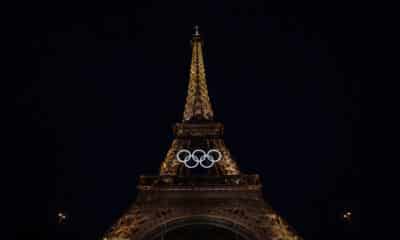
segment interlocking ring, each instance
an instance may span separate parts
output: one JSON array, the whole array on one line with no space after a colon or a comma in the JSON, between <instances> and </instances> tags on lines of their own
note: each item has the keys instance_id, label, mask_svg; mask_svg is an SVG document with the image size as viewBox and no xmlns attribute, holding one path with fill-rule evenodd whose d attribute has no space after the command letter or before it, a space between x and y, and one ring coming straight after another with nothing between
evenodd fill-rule
<instances>
[{"instance_id":1,"label":"interlocking ring","mask_svg":"<svg viewBox=\"0 0 400 240\"><path fill-rule=\"evenodd\" d=\"M200 149L193 150L192 154L189 150L185 149L181 149L181 150L177 152L176 157L177 161L184 163L184 165L188 168L194 168L198 166L199 165L204 168L211 168L214 164L222 159L222 155L220 151L216 149L212 149L207 152L207 154L204 150ZM218 155L217 159L214 159L213 153ZM183 153L185 153L184 159L180 158Z\"/></svg>"}]
</instances>

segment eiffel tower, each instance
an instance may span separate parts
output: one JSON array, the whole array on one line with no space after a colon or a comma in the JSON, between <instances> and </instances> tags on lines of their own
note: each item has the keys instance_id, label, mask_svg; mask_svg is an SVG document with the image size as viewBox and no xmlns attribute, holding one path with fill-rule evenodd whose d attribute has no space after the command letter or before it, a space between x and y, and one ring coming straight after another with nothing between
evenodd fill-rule
<instances>
[{"instance_id":1,"label":"eiffel tower","mask_svg":"<svg viewBox=\"0 0 400 240\"><path fill-rule=\"evenodd\" d=\"M168 239L198 239L207 240L216 239L281 240L302 239L271 207L263 198L261 189L262 187L259 175L241 173L237 163L232 157L229 150L224 143L223 137L224 125L214 120L214 114L208 93L202 49L203 42L197 27L191 41L192 52L189 83L182 123L176 123L173 127L174 139L160 167L159 176L140 176L137 198L127 212L123 214L104 236L103 240L145 240ZM209 169L199 166L192 168L193 164L188 167L186 163L177 160L177 155L182 148L189 151L215 149L223 156L219 161L215 161Z\"/></svg>"}]
</instances>

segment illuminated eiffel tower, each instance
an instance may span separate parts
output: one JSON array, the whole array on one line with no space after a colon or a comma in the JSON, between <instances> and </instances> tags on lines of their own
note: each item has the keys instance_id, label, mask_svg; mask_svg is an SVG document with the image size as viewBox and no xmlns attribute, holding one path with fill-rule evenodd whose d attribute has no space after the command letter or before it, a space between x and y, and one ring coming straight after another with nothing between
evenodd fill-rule
<instances>
[{"instance_id":1,"label":"illuminated eiffel tower","mask_svg":"<svg viewBox=\"0 0 400 240\"><path fill-rule=\"evenodd\" d=\"M237 164L232 158L230 152L223 142L223 124L214 121L214 115L208 93L202 51L202 40L197 28L192 38L192 55L188 90L182 122L174 125L173 130L175 138L160 168L160 174L156 176L140 176L138 187L139 192L136 201L130 208L111 228L103 238L108 240L196 239L249 239L253 240L270 239L302 239L295 232L264 200L262 195L260 178L257 174L248 175L241 173ZM217 149L223 157L209 168L198 166L194 168L188 168L197 162L192 160L192 165L188 165L177 160L178 152L183 149L193 151L200 149L208 150ZM199 156L194 160L204 159ZM198 169L203 170L200 175Z\"/></svg>"}]
</instances>

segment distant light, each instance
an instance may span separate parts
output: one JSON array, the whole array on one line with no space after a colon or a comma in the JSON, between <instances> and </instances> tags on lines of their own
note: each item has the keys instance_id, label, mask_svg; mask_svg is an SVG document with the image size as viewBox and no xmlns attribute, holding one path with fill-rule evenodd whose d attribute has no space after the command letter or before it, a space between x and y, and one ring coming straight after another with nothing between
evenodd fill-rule
<instances>
[{"instance_id":1,"label":"distant light","mask_svg":"<svg viewBox=\"0 0 400 240\"><path fill-rule=\"evenodd\" d=\"M352 218L352 212L349 210L345 211L341 214L341 216L342 220L346 222L351 222Z\"/></svg>"},{"instance_id":2,"label":"distant light","mask_svg":"<svg viewBox=\"0 0 400 240\"><path fill-rule=\"evenodd\" d=\"M67 218L66 213L60 212L58 212L57 217L58 223L60 224L65 222Z\"/></svg>"}]
</instances>

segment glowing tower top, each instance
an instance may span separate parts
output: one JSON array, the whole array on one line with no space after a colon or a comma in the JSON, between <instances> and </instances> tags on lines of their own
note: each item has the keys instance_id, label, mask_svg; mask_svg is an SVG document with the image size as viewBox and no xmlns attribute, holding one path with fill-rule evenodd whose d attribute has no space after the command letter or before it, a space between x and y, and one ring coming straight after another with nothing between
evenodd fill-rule
<instances>
[{"instance_id":1,"label":"glowing tower top","mask_svg":"<svg viewBox=\"0 0 400 240\"><path fill-rule=\"evenodd\" d=\"M183 122L199 121L203 121L212 120L214 115L208 93L204 63L202 48L203 43L197 26L195 26L195 32L192 37L192 56L190 70L190 74L188 90L187 94L185 107L184 111Z\"/></svg>"}]
</instances>

